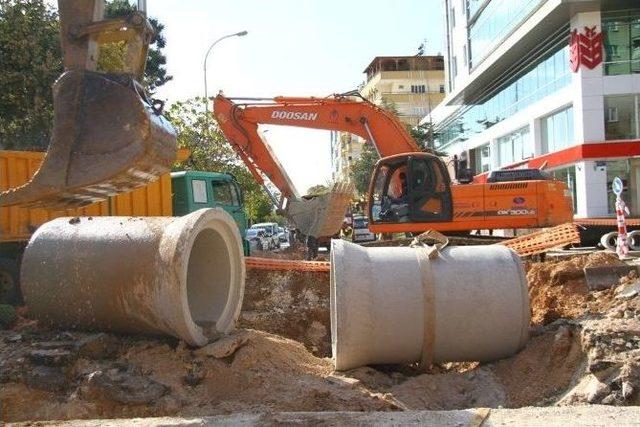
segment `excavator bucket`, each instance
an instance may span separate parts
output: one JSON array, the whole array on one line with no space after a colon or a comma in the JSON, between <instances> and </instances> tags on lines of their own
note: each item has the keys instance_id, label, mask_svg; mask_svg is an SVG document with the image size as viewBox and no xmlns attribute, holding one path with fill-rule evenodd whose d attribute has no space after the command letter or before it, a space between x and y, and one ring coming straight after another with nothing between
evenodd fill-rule
<instances>
[{"instance_id":1,"label":"excavator bucket","mask_svg":"<svg viewBox=\"0 0 640 427\"><path fill-rule=\"evenodd\" d=\"M322 195L290 200L285 210L284 214L300 231L304 235L316 237L332 236L338 232L342 226L347 208L353 195L354 187L352 184L344 183L336 183L328 193Z\"/></svg>"},{"instance_id":2,"label":"excavator bucket","mask_svg":"<svg viewBox=\"0 0 640 427\"><path fill-rule=\"evenodd\" d=\"M104 4L102 0L60 0L61 36L66 71L58 78L53 87L54 115L52 135L48 151L40 168L29 182L22 186L0 193L0 206L45 207L49 209L62 209L86 205L147 184L170 170L176 155L176 135L174 129L161 115L161 111L148 100L142 87L137 81L142 76L148 45L153 34L151 27L143 13L137 12L125 18L102 20ZM128 48L123 53L122 70L107 73L97 71L101 41L120 43Z\"/></svg>"}]
</instances>

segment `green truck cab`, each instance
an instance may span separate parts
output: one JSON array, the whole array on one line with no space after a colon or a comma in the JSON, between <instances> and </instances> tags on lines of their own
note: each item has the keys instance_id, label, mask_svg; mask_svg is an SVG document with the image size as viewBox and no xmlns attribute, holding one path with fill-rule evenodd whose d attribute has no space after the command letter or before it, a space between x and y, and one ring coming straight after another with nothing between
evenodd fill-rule
<instances>
[{"instance_id":1,"label":"green truck cab","mask_svg":"<svg viewBox=\"0 0 640 427\"><path fill-rule=\"evenodd\" d=\"M247 217L244 207L243 191L233 175L224 173L196 171L179 171L171 174L173 196L172 194L173 215L182 216L202 208L222 208L232 216L236 222L242 239L245 255L249 256L249 245L245 238L247 226Z\"/></svg>"}]
</instances>

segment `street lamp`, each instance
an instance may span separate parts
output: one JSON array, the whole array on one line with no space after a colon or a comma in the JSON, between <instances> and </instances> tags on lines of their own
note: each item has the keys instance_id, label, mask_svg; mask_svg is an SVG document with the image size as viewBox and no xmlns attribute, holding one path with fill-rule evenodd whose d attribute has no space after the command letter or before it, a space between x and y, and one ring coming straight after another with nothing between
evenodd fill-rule
<instances>
[{"instance_id":1,"label":"street lamp","mask_svg":"<svg viewBox=\"0 0 640 427\"><path fill-rule=\"evenodd\" d=\"M214 46L221 41L225 39L237 36L240 37L247 35L249 33L246 31L239 32L223 36L212 43L209 47L205 55L204 60L204 67L203 65L204 73L204 83L205 101L207 116L209 112L208 103L208 98L207 75L207 60L210 53Z\"/></svg>"}]
</instances>

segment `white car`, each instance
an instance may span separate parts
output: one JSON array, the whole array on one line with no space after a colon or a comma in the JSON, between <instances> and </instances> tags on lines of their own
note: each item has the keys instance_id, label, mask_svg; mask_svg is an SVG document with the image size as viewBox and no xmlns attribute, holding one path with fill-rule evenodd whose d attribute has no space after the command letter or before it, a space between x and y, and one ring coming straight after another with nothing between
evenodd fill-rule
<instances>
[{"instance_id":1,"label":"white car","mask_svg":"<svg viewBox=\"0 0 640 427\"><path fill-rule=\"evenodd\" d=\"M270 250L280 248L280 240L278 236L278 223L259 223L251 226L247 231L252 230L264 230L264 237L267 242L267 250Z\"/></svg>"},{"instance_id":2,"label":"white car","mask_svg":"<svg viewBox=\"0 0 640 427\"><path fill-rule=\"evenodd\" d=\"M257 250L261 251L265 251L269 249L269 241L265 237L264 230L260 229L246 229L245 239L249 242L250 253Z\"/></svg>"},{"instance_id":3,"label":"white car","mask_svg":"<svg viewBox=\"0 0 640 427\"><path fill-rule=\"evenodd\" d=\"M353 222L352 241L355 243L374 241L376 240L375 234L369 230L368 225L368 217L360 215L355 215L353 218Z\"/></svg>"},{"instance_id":4,"label":"white car","mask_svg":"<svg viewBox=\"0 0 640 427\"><path fill-rule=\"evenodd\" d=\"M283 243L287 243L289 239L288 238L288 230L282 227L278 227L278 237L280 242Z\"/></svg>"}]
</instances>

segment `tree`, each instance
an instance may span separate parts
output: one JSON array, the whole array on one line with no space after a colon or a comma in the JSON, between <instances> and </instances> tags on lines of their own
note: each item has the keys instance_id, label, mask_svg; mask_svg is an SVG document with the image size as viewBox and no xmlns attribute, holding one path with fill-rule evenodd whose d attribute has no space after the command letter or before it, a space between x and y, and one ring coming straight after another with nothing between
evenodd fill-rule
<instances>
[{"instance_id":1,"label":"tree","mask_svg":"<svg viewBox=\"0 0 640 427\"><path fill-rule=\"evenodd\" d=\"M325 194L329 192L329 188L325 185L319 184L320 185L315 185L309 188L307 191L306 195L311 196L316 196Z\"/></svg>"},{"instance_id":2,"label":"tree","mask_svg":"<svg viewBox=\"0 0 640 427\"><path fill-rule=\"evenodd\" d=\"M213 171L229 173L235 176L244 192L245 208L249 219L253 222L264 222L273 218L273 206L271 200L264 189L259 185L225 139L211 115L206 113L204 97L197 97L189 100L173 104L166 114L178 133L178 144L180 148L188 148L192 154L183 162L174 165L174 170L190 170Z\"/></svg>"},{"instance_id":3,"label":"tree","mask_svg":"<svg viewBox=\"0 0 640 427\"><path fill-rule=\"evenodd\" d=\"M351 180L354 184L358 193L362 195L368 192L369 183L374 169L375 164L380 158L375 149L371 145L370 143L365 143L362 148L360 157L351 164L350 175Z\"/></svg>"},{"instance_id":4,"label":"tree","mask_svg":"<svg viewBox=\"0 0 640 427\"><path fill-rule=\"evenodd\" d=\"M53 102L52 85L63 71L62 58L59 37L59 18L57 13L42 0L0 0L0 149L45 149L48 145L51 134L51 127L53 116ZM153 43L149 50L144 80L143 84L152 92L173 78L166 73L166 58L162 52L167 42L162 34L164 26L151 17L150 21L156 33ZM105 17L110 18L130 13L136 8L125 0L114 0L106 5ZM104 50L107 57L98 61L103 64L114 60L119 52Z\"/></svg>"},{"instance_id":5,"label":"tree","mask_svg":"<svg viewBox=\"0 0 640 427\"><path fill-rule=\"evenodd\" d=\"M166 47L166 40L163 34L165 26L157 21L155 18L148 18L155 32L154 38L149 48L143 84L150 93L154 93L156 89L174 78L167 74L166 65L166 56L162 53L162 49ZM136 10L136 7L128 2L128 0L113 0L106 4L105 11L105 18L114 18L127 15Z\"/></svg>"},{"instance_id":6,"label":"tree","mask_svg":"<svg viewBox=\"0 0 640 427\"><path fill-rule=\"evenodd\" d=\"M41 0L0 0L0 148L9 149L23 149L29 147L43 149L47 147L50 136L50 129L53 116L53 97L51 87L54 81L62 73L62 63L59 39L59 23L57 13Z\"/></svg>"}]
</instances>

